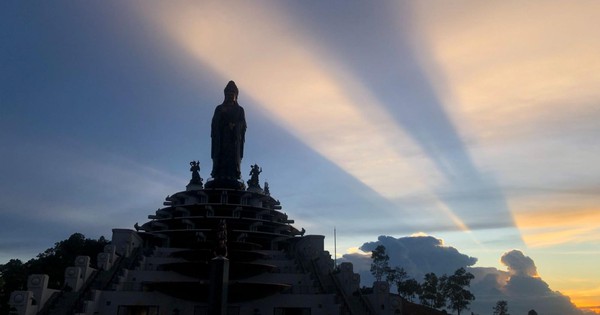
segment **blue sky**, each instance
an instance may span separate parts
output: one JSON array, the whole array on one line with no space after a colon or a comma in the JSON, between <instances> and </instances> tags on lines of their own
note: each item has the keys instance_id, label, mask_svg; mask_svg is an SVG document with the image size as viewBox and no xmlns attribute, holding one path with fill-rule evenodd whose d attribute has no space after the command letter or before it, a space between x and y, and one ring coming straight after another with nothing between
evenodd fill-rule
<instances>
[{"instance_id":1,"label":"blue sky","mask_svg":"<svg viewBox=\"0 0 600 315\"><path fill-rule=\"evenodd\" d=\"M248 128L243 175L255 162L264 168L260 178L269 182L272 194L281 201L286 212L311 234L325 234L331 251L333 226L338 230L338 254L351 253L382 235L401 237L420 233L434 236L478 260L477 267L507 268L499 261L503 254L517 248L535 261L539 273L552 289L567 293L578 306L600 306L600 272L594 265L600 258L599 163L600 39L595 35L600 19L600 5L593 1L566 3L560 1L483 3L478 1L377 3L345 2L189 2L149 3L133 2L65 2L49 3L3 2L0 6L0 189L0 262L13 257L27 259L76 231L90 237L111 236L111 228L140 224L161 205L165 196L183 189L190 177L188 161L199 159L205 179L211 166L209 120L228 80L235 80L240 90L239 103L246 109Z\"/></svg>"}]
</instances>

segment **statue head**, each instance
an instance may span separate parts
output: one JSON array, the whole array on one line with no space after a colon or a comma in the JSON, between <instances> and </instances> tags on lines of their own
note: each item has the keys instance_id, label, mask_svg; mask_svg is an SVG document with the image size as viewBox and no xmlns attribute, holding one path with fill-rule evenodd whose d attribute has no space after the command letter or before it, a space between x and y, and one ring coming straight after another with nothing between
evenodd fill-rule
<instances>
[{"instance_id":1,"label":"statue head","mask_svg":"<svg viewBox=\"0 0 600 315\"><path fill-rule=\"evenodd\" d=\"M226 100L230 100L237 101L238 92L239 92L237 87L234 81L229 81L224 90L225 98Z\"/></svg>"}]
</instances>

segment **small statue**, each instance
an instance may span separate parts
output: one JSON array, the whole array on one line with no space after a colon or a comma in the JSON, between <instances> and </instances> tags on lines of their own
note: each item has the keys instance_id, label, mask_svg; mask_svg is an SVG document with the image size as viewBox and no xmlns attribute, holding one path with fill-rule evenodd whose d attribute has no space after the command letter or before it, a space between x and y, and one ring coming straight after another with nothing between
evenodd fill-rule
<instances>
[{"instance_id":1,"label":"small statue","mask_svg":"<svg viewBox=\"0 0 600 315\"><path fill-rule=\"evenodd\" d=\"M249 175L252 177L247 181L249 187L253 187L260 188L259 179L259 175L262 171L262 168L261 168L256 164L252 165L251 166L251 170Z\"/></svg>"},{"instance_id":2,"label":"small statue","mask_svg":"<svg viewBox=\"0 0 600 315\"><path fill-rule=\"evenodd\" d=\"M192 173L192 177L188 185L199 185L201 188L203 184L203 179L201 178L199 173L200 169L200 165L199 161L191 161L190 164L191 167L190 170Z\"/></svg>"},{"instance_id":3,"label":"small statue","mask_svg":"<svg viewBox=\"0 0 600 315\"><path fill-rule=\"evenodd\" d=\"M268 182L265 181L264 186L264 194L268 196L270 196L270 193L269 186Z\"/></svg>"}]
</instances>

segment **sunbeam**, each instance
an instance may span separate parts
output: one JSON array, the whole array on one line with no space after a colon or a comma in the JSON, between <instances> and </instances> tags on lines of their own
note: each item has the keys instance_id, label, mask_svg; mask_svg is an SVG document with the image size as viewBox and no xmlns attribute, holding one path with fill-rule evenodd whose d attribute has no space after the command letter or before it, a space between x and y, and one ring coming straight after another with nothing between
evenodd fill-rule
<instances>
[{"instance_id":1,"label":"sunbeam","mask_svg":"<svg viewBox=\"0 0 600 315\"><path fill-rule=\"evenodd\" d=\"M237 18L224 19L220 13L229 9L227 5L216 3L175 6L171 4L155 11L146 12L166 29L169 36L187 52L211 67L225 79L234 78L242 88L242 98L247 95L264 109L267 115L315 150L385 198L391 200L398 197L419 194L432 195L432 188L443 180L436 172L422 172L432 168L429 160L413 156L423 156L420 147L403 131L375 97L341 64L329 64L312 53L313 43L298 32L291 36L287 30L292 26L284 21L285 11L248 5L239 11L245 13ZM469 230L460 217L445 206L439 209L460 230ZM247 18L254 21L252 30L246 29L242 26Z\"/></svg>"}]
</instances>

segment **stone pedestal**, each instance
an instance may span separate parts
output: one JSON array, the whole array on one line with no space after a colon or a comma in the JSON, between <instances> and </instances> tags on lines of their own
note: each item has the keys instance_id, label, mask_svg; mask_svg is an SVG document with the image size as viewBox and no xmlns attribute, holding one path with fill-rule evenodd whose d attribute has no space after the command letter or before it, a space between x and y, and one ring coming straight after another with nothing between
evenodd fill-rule
<instances>
[{"instance_id":1,"label":"stone pedestal","mask_svg":"<svg viewBox=\"0 0 600 315\"><path fill-rule=\"evenodd\" d=\"M233 189L238 190L245 190L246 188L244 183L236 179L230 178L217 178L213 179L209 179L209 180L205 185L205 187L210 189L215 188Z\"/></svg>"},{"instance_id":2,"label":"stone pedestal","mask_svg":"<svg viewBox=\"0 0 600 315\"><path fill-rule=\"evenodd\" d=\"M229 260L222 256L217 256L210 261L210 283L209 302L208 315L226 315L227 313L228 280L229 276Z\"/></svg>"},{"instance_id":3,"label":"stone pedestal","mask_svg":"<svg viewBox=\"0 0 600 315\"><path fill-rule=\"evenodd\" d=\"M191 183L186 186L186 191L192 191L201 190L203 189L203 185L201 184L195 184Z\"/></svg>"}]
</instances>

